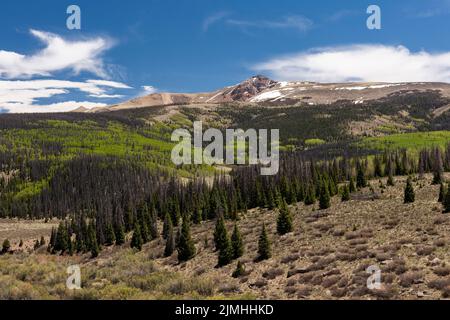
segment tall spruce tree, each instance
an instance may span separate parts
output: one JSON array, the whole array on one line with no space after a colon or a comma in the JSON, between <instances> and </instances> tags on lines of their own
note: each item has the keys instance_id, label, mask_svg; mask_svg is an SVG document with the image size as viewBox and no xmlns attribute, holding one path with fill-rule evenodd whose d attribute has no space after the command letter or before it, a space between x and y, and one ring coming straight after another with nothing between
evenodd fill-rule
<instances>
[{"instance_id":1,"label":"tall spruce tree","mask_svg":"<svg viewBox=\"0 0 450 320\"><path fill-rule=\"evenodd\" d=\"M293 231L293 221L291 213L284 199L283 199L281 203L281 205L279 209L279 215L277 221L277 230L278 234L283 235L289 233Z\"/></svg>"},{"instance_id":2,"label":"tall spruce tree","mask_svg":"<svg viewBox=\"0 0 450 320\"><path fill-rule=\"evenodd\" d=\"M158 234L158 220L156 211L154 206L153 203L150 209L150 226L149 224L150 231L150 235L152 240L155 239L157 239L159 235Z\"/></svg>"},{"instance_id":3,"label":"tall spruce tree","mask_svg":"<svg viewBox=\"0 0 450 320\"><path fill-rule=\"evenodd\" d=\"M349 185L345 184L347 185L344 185L342 192L341 201L344 202L349 201L350 199L350 190Z\"/></svg>"},{"instance_id":4,"label":"tall spruce tree","mask_svg":"<svg viewBox=\"0 0 450 320\"><path fill-rule=\"evenodd\" d=\"M145 217L141 217L143 218L139 220L141 236L143 245L144 244L147 243L151 240L151 236L149 228L149 220L147 216ZM148 212L147 213L148 215Z\"/></svg>"},{"instance_id":5,"label":"tall spruce tree","mask_svg":"<svg viewBox=\"0 0 450 320\"><path fill-rule=\"evenodd\" d=\"M362 165L363 164L359 164L357 170L357 177L356 186L358 189L365 188L367 185L367 181L365 175L364 169Z\"/></svg>"},{"instance_id":6,"label":"tall spruce tree","mask_svg":"<svg viewBox=\"0 0 450 320\"><path fill-rule=\"evenodd\" d=\"M195 208L193 214L193 223L197 225L198 224L200 224L203 220L203 214L202 209L198 208Z\"/></svg>"},{"instance_id":7,"label":"tall spruce tree","mask_svg":"<svg viewBox=\"0 0 450 320\"><path fill-rule=\"evenodd\" d=\"M404 192L404 203L411 203L415 201L415 194L414 189L412 185L412 182L410 177L408 177L406 185Z\"/></svg>"},{"instance_id":8,"label":"tall spruce tree","mask_svg":"<svg viewBox=\"0 0 450 320\"><path fill-rule=\"evenodd\" d=\"M92 258L96 258L98 255L100 251L100 248L98 243L95 225L92 221L89 225L88 230L88 234L89 242L88 240L89 246L89 251L91 252L91 256Z\"/></svg>"},{"instance_id":9,"label":"tall spruce tree","mask_svg":"<svg viewBox=\"0 0 450 320\"><path fill-rule=\"evenodd\" d=\"M216 250L220 250L226 246L227 231L225 226L225 222L223 216L219 216L216 222L216 224L214 234L214 241Z\"/></svg>"},{"instance_id":10,"label":"tall spruce tree","mask_svg":"<svg viewBox=\"0 0 450 320\"><path fill-rule=\"evenodd\" d=\"M116 242L116 245L123 245L125 242L125 233L123 225L120 223L116 223L114 229L115 238Z\"/></svg>"},{"instance_id":11,"label":"tall spruce tree","mask_svg":"<svg viewBox=\"0 0 450 320\"><path fill-rule=\"evenodd\" d=\"M443 166L441 153L440 148L439 149L438 147L434 149L433 174L433 179L432 184L437 185L437 184L441 184L443 181Z\"/></svg>"},{"instance_id":12,"label":"tall spruce tree","mask_svg":"<svg viewBox=\"0 0 450 320\"><path fill-rule=\"evenodd\" d=\"M221 267L227 265L232 261L233 257L233 249L229 237L227 236L223 245L223 248L220 249L218 255L218 266Z\"/></svg>"},{"instance_id":13,"label":"tall spruce tree","mask_svg":"<svg viewBox=\"0 0 450 320\"><path fill-rule=\"evenodd\" d=\"M180 237L178 245L178 259L180 262L187 261L191 259L195 256L196 252L195 246L190 233L190 224L189 220L186 216L183 220Z\"/></svg>"},{"instance_id":14,"label":"tall spruce tree","mask_svg":"<svg viewBox=\"0 0 450 320\"><path fill-rule=\"evenodd\" d=\"M175 250L175 237L173 227L171 223L170 224L167 231L167 234L168 232L166 243L164 252L164 256L167 257L171 256Z\"/></svg>"},{"instance_id":15,"label":"tall spruce tree","mask_svg":"<svg viewBox=\"0 0 450 320\"><path fill-rule=\"evenodd\" d=\"M164 239L167 239L169 235L169 231L171 225L173 230L173 223L170 215L166 212L164 219L163 229L162 234Z\"/></svg>"},{"instance_id":16,"label":"tall spruce tree","mask_svg":"<svg viewBox=\"0 0 450 320\"><path fill-rule=\"evenodd\" d=\"M140 226L140 224L136 223L135 226L132 237L131 242L131 248L134 248L140 250L138 251L142 250L143 241Z\"/></svg>"},{"instance_id":17,"label":"tall spruce tree","mask_svg":"<svg viewBox=\"0 0 450 320\"><path fill-rule=\"evenodd\" d=\"M356 192L356 190L355 181L353 177L350 178L349 188L349 192L352 193Z\"/></svg>"},{"instance_id":18,"label":"tall spruce tree","mask_svg":"<svg viewBox=\"0 0 450 320\"><path fill-rule=\"evenodd\" d=\"M316 201L315 193L314 188L311 184L310 186L308 186L306 195L304 201L305 205L311 205L315 203Z\"/></svg>"},{"instance_id":19,"label":"tall spruce tree","mask_svg":"<svg viewBox=\"0 0 450 320\"><path fill-rule=\"evenodd\" d=\"M67 229L65 223L61 222L59 225L56 236L55 244L54 249L55 252L61 252L62 255L68 248L68 238Z\"/></svg>"},{"instance_id":20,"label":"tall spruce tree","mask_svg":"<svg viewBox=\"0 0 450 320\"><path fill-rule=\"evenodd\" d=\"M231 243L233 251L233 259L236 259L242 256L244 252L244 246L242 236L237 225L236 223L231 237Z\"/></svg>"},{"instance_id":21,"label":"tall spruce tree","mask_svg":"<svg viewBox=\"0 0 450 320\"><path fill-rule=\"evenodd\" d=\"M265 224L263 224L261 234L259 238L258 247L258 260L265 260L270 258L271 256L271 246L270 241L267 234Z\"/></svg>"},{"instance_id":22,"label":"tall spruce tree","mask_svg":"<svg viewBox=\"0 0 450 320\"><path fill-rule=\"evenodd\" d=\"M109 246L114 244L116 240L116 239L113 227L111 223L108 223L106 227L105 234L105 245Z\"/></svg>"},{"instance_id":23,"label":"tall spruce tree","mask_svg":"<svg viewBox=\"0 0 450 320\"><path fill-rule=\"evenodd\" d=\"M322 185L319 200L319 207L321 210L328 209L330 206L330 195L327 186L325 182L322 183Z\"/></svg>"},{"instance_id":24,"label":"tall spruce tree","mask_svg":"<svg viewBox=\"0 0 450 320\"><path fill-rule=\"evenodd\" d=\"M85 249L85 245L81 232L78 232L75 237L75 249L77 253L85 252L86 248Z\"/></svg>"}]
</instances>

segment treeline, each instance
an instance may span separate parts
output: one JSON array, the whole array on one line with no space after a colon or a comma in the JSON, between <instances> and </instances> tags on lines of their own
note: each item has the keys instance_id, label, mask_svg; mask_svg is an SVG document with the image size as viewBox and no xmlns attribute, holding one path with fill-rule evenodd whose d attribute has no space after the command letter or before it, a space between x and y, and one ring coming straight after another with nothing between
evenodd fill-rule
<instances>
[{"instance_id":1,"label":"treeline","mask_svg":"<svg viewBox=\"0 0 450 320\"><path fill-rule=\"evenodd\" d=\"M306 158L302 153L286 153L281 156L279 174L275 176L261 176L258 166L236 167L230 175L216 175L213 179L201 178L185 182L162 171L151 170L132 160L109 157L82 155L52 170L50 177L28 194L15 193L17 187L27 181L33 175L40 176L39 166L45 167L45 163L37 165L33 162L21 162L27 167L17 172L11 177L0 176L0 216L5 217L15 217L37 219L57 217L65 221L54 231L50 247L53 252L91 252L94 257L101 246L125 242L125 234L132 233L131 244L138 249L145 243L159 236L157 221L165 221L163 233L168 243L167 254L176 249L185 248L182 255L188 259L195 254L189 234L190 224L219 218L239 220L239 213L251 208L262 207L273 209L278 207L283 213L285 205L300 202L310 205L318 201L321 209L330 207L330 197L340 194L344 200L356 188L365 187L369 178L399 175L434 173L434 183L442 183L442 172L450 169L450 146L443 152L438 148L421 151L418 157L409 155L406 151L389 152L369 158L337 158L330 160L315 160ZM289 216L285 214L281 229L289 231ZM30 177L21 176L25 171Z\"/></svg>"}]
</instances>

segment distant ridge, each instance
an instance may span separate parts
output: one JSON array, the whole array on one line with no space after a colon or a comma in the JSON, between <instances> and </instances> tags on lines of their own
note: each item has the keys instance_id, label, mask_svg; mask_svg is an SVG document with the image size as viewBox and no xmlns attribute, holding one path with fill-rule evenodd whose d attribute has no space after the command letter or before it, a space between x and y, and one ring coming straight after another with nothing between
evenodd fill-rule
<instances>
[{"instance_id":1,"label":"distant ridge","mask_svg":"<svg viewBox=\"0 0 450 320\"><path fill-rule=\"evenodd\" d=\"M444 83L384 83L380 82L330 83L320 83L304 81L279 82L262 75L257 75L238 84L220 89L212 92L194 93L155 93L110 106L91 109L81 107L72 112L100 112L156 106L181 105L209 105L233 102L251 104L267 103L281 105L305 105L330 104L340 100L347 100L354 104L359 104L365 101L379 99L398 92L406 92L436 90L440 91L443 96L450 97L450 84Z\"/></svg>"}]
</instances>

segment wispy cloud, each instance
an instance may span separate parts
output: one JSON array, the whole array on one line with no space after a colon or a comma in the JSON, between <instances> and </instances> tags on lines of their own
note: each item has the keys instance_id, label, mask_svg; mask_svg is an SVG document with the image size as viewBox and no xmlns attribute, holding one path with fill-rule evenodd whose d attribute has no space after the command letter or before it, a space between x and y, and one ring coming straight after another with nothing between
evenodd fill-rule
<instances>
[{"instance_id":1,"label":"wispy cloud","mask_svg":"<svg viewBox=\"0 0 450 320\"><path fill-rule=\"evenodd\" d=\"M110 89L132 89L128 85L118 82L102 80L88 80L84 82L57 80L6 80L0 82L0 108L12 113L57 112L62 112L74 110L82 106L88 109L107 105L103 103L88 101L79 102L75 101L68 101L45 105L38 104L38 100L44 98L50 98L70 94L73 90L77 90L87 95L92 98L100 99L109 98L119 98L123 95L110 94Z\"/></svg>"},{"instance_id":2,"label":"wispy cloud","mask_svg":"<svg viewBox=\"0 0 450 320\"><path fill-rule=\"evenodd\" d=\"M280 20L267 20L255 21L245 20L227 19L226 23L230 25L240 27L246 29L250 28L273 29L293 29L297 31L304 32L310 30L314 24L312 20L303 16L299 15L291 15L287 16Z\"/></svg>"},{"instance_id":3,"label":"wispy cloud","mask_svg":"<svg viewBox=\"0 0 450 320\"><path fill-rule=\"evenodd\" d=\"M323 82L374 81L387 82L450 82L450 52L430 53L425 51L413 52L403 46L392 46L368 44L364 45L355 45L336 47L321 48L286 56L277 57L255 65L252 69L258 72L265 72L279 80L303 80Z\"/></svg>"},{"instance_id":4,"label":"wispy cloud","mask_svg":"<svg viewBox=\"0 0 450 320\"><path fill-rule=\"evenodd\" d=\"M425 6L419 10L415 7L407 7L405 10L408 15L413 18L417 18L422 19L431 18L444 15L450 15L450 0L430 0L425 2Z\"/></svg>"},{"instance_id":5,"label":"wispy cloud","mask_svg":"<svg viewBox=\"0 0 450 320\"><path fill-rule=\"evenodd\" d=\"M229 15L229 13L225 11L220 11L222 12L218 12L211 15L204 19L202 27L204 32L207 32L212 25L222 20L227 16Z\"/></svg>"},{"instance_id":6,"label":"wispy cloud","mask_svg":"<svg viewBox=\"0 0 450 320\"><path fill-rule=\"evenodd\" d=\"M329 16L328 20L332 22L337 22L349 17L355 16L361 13L360 11L345 9L344 9L334 13Z\"/></svg>"},{"instance_id":7,"label":"wispy cloud","mask_svg":"<svg viewBox=\"0 0 450 320\"><path fill-rule=\"evenodd\" d=\"M19 53L10 51L0 50L0 77L9 79L18 78L30 78L36 76L50 76L57 71L69 70L77 74L84 71L89 72L103 78L107 78L108 74L105 70L105 66L102 58L102 54L113 45L113 40L101 37L87 38L79 40L68 40L58 35L52 33L35 30L30 30L31 34L40 41L45 44L45 48L31 55L26 55Z\"/></svg>"},{"instance_id":8,"label":"wispy cloud","mask_svg":"<svg viewBox=\"0 0 450 320\"><path fill-rule=\"evenodd\" d=\"M150 95L148 94L153 94L158 92L158 89L153 86L142 86L143 92L143 94Z\"/></svg>"}]
</instances>

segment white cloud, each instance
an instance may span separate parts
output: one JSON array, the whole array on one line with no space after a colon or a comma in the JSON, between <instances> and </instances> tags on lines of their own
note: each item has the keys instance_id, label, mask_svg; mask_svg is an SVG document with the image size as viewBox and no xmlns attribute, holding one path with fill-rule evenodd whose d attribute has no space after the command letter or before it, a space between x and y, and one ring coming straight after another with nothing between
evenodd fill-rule
<instances>
[{"instance_id":1,"label":"white cloud","mask_svg":"<svg viewBox=\"0 0 450 320\"><path fill-rule=\"evenodd\" d=\"M313 21L303 16L299 15L292 15L285 17L281 20L273 21L266 20L260 21L254 21L240 20L230 19L225 21L230 25L237 26L243 28L253 28L276 29L294 29L303 32L307 31L313 27Z\"/></svg>"},{"instance_id":2,"label":"white cloud","mask_svg":"<svg viewBox=\"0 0 450 320\"><path fill-rule=\"evenodd\" d=\"M218 22L227 16L229 14L226 12L218 12L207 17L203 22L203 31L206 32L214 23Z\"/></svg>"},{"instance_id":3,"label":"white cloud","mask_svg":"<svg viewBox=\"0 0 450 320\"><path fill-rule=\"evenodd\" d=\"M267 72L276 79L283 80L301 80L323 82L372 81L387 82L450 82L450 52L436 53L430 53L425 51L413 52L403 46L370 45L356 45L337 47L320 48L292 55L278 57L253 66L252 69L258 72Z\"/></svg>"},{"instance_id":4,"label":"white cloud","mask_svg":"<svg viewBox=\"0 0 450 320\"><path fill-rule=\"evenodd\" d=\"M144 94L148 94L146 95L157 93L158 91L158 89L152 86L142 86L143 90L144 90Z\"/></svg>"},{"instance_id":5,"label":"white cloud","mask_svg":"<svg viewBox=\"0 0 450 320\"><path fill-rule=\"evenodd\" d=\"M82 106L88 109L95 107L105 106L105 103L89 102L90 101L80 102L70 101L44 105L37 104L37 100L43 98L51 98L58 95L70 94L72 90L78 90L92 97L100 99L103 98L119 98L123 96L115 94L108 94L109 88L122 89L131 89L128 85L118 82L99 80L89 80L85 82L68 81L60 80L5 80L0 82L0 108L13 113L38 112L61 112L70 111Z\"/></svg>"},{"instance_id":6,"label":"white cloud","mask_svg":"<svg viewBox=\"0 0 450 320\"><path fill-rule=\"evenodd\" d=\"M332 14L328 19L329 21L333 22L337 22L349 17L357 15L361 13L360 11L355 10L343 9Z\"/></svg>"},{"instance_id":7,"label":"white cloud","mask_svg":"<svg viewBox=\"0 0 450 320\"><path fill-rule=\"evenodd\" d=\"M43 113L66 112L70 112L82 107L87 109L91 109L99 107L104 107L108 105L103 103L98 103L87 101L82 102L78 101L66 101L64 102L56 103L44 105L33 105L31 106L20 103L11 103L7 104L3 107L0 107L0 110L5 110L9 113Z\"/></svg>"},{"instance_id":8,"label":"white cloud","mask_svg":"<svg viewBox=\"0 0 450 320\"><path fill-rule=\"evenodd\" d=\"M83 71L89 72L103 78L108 77L101 55L112 46L112 40L100 37L77 40L67 40L58 35L52 33L34 30L30 30L31 34L47 46L41 50L31 55L25 55L10 51L0 50L0 77L11 79L16 78L30 78L34 76L49 76L58 71L69 70L77 74Z\"/></svg>"}]
</instances>

